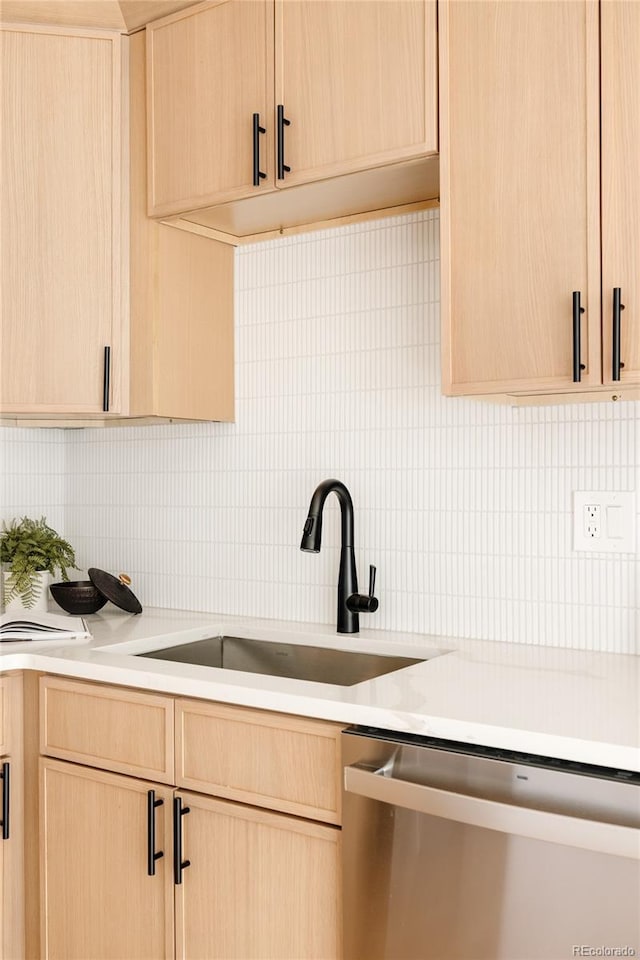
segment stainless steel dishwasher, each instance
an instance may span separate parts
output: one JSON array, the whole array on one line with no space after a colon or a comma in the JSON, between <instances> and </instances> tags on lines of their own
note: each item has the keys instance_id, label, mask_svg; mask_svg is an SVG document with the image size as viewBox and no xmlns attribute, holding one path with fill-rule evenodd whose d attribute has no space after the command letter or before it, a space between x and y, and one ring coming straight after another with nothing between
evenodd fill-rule
<instances>
[{"instance_id":1,"label":"stainless steel dishwasher","mask_svg":"<svg viewBox=\"0 0 640 960\"><path fill-rule=\"evenodd\" d=\"M344 769L343 826L344 960L550 960L588 956L640 956L640 775L633 773L356 726L342 733Z\"/></svg>"}]
</instances>

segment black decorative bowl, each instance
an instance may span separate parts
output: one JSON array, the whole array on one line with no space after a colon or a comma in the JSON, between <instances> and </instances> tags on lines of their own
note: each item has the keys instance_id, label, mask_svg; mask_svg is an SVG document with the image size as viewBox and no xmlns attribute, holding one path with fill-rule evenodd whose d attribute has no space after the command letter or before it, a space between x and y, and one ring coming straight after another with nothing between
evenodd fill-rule
<instances>
[{"instance_id":1,"label":"black decorative bowl","mask_svg":"<svg viewBox=\"0 0 640 960\"><path fill-rule=\"evenodd\" d=\"M68 613L78 615L95 613L107 603L107 598L94 585L91 581L78 581L74 582L59 582L50 585L50 592L57 604Z\"/></svg>"}]
</instances>

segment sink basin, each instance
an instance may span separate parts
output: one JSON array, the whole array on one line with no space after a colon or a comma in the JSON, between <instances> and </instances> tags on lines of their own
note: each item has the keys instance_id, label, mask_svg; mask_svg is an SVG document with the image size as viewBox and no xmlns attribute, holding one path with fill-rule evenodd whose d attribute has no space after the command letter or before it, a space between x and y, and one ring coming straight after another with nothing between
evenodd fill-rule
<instances>
[{"instance_id":1,"label":"sink basin","mask_svg":"<svg viewBox=\"0 0 640 960\"><path fill-rule=\"evenodd\" d=\"M422 659L372 654L296 644L290 644L228 636L216 636L136 655L143 657L217 668L345 686L349 686L423 662L427 657ZM436 657L441 651L434 651Z\"/></svg>"}]
</instances>

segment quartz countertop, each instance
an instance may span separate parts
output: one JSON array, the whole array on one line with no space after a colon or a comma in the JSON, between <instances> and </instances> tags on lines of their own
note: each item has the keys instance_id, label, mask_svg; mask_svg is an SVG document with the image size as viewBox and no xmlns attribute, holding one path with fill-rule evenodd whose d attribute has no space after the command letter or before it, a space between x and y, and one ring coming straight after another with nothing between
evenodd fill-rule
<instances>
[{"instance_id":1,"label":"quartz countertop","mask_svg":"<svg viewBox=\"0 0 640 960\"><path fill-rule=\"evenodd\" d=\"M339 635L328 626L149 608L139 617L112 609L85 618L93 639L61 643L54 641L4 642L0 650L1 670L28 669L156 691L410 733L640 772L640 657L549 647L365 630L356 635ZM438 653L442 654L390 674L346 687L135 657L139 653L221 634L420 658Z\"/></svg>"}]
</instances>

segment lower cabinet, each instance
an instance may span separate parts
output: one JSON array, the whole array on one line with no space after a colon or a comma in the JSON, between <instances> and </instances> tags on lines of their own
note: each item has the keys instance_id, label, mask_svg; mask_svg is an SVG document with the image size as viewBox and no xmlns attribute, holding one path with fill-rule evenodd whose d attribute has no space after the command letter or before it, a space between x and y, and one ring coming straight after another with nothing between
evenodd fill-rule
<instances>
[{"instance_id":1,"label":"lower cabinet","mask_svg":"<svg viewBox=\"0 0 640 960\"><path fill-rule=\"evenodd\" d=\"M24 864L23 855L24 833L23 802L22 685L22 676L19 672L0 676L0 908L1 912L0 935L0 960L21 960L24 956L25 911L24 902Z\"/></svg>"},{"instance_id":2,"label":"lower cabinet","mask_svg":"<svg viewBox=\"0 0 640 960\"><path fill-rule=\"evenodd\" d=\"M19 842L16 835L18 831L17 814L13 823L10 818L14 816L14 810L10 812L12 760L7 756L0 756L0 905L2 913L2 922L0 926L0 960L18 960L22 955L23 922L22 883L20 864ZM5 824L8 829L5 836ZM8 789L4 788L7 781Z\"/></svg>"},{"instance_id":3,"label":"lower cabinet","mask_svg":"<svg viewBox=\"0 0 640 960\"><path fill-rule=\"evenodd\" d=\"M15 773L15 762L11 756L0 756L0 905L2 913L2 922L0 926L0 960L18 960L23 954L23 924L24 920L22 870L21 865L21 837L20 812L15 804L10 803L15 799L15 789L10 779Z\"/></svg>"},{"instance_id":4,"label":"lower cabinet","mask_svg":"<svg viewBox=\"0 0 640 960\"><path fill-rule=\"evenodd\" d=\"M41 762L41 884L42 956L52 960L86 960L93 958L137 960L173 958L173 896L171 866L171 791L168 787L44 758ZM152 788L163 805L154 809L156 846L166 855L153 862L155 876L149 876L147 858L149 840L154 840L147 815L148 791Z\"/></svg>"},{"instance_id":5,"label":"lower cabinet","mask_svg":"<svg viewBox=\"0 0 640 960\"><path fill-rule=\"evenodd\" d=\"M248 958L302 960L328 960L339 956L338 829L283 815L189 793L181 794L183 807L182 842L183 862L189 862L176 889L176 957L180 960L214 958L244 960Z\"/></svg>"},{"instance_id":6,"label":"lower cabinet","mask_svg":"<svg viewBox=\"0 0 640 960\"><path fill-rule=\"evenodd\" d=\"M41 868L41 957L50 960L254 960L337 960L341 954L340 830L339 825L339 725L244 708L225 706L54 677L40 678L40 800ZM132 745L145 740L155 742L159 752L152 765L178 787L137 776L140 766ZM127 701L140 722L117 735L109 711L127 709ZM173 772L173 717L178 748ZM289 769L289 783L283 783L279 772ZM81 711L83 723L68 722ZM250 745L260 743L259 757Z\"/></svg>"}]
</instances>

